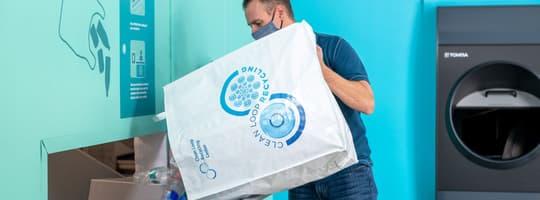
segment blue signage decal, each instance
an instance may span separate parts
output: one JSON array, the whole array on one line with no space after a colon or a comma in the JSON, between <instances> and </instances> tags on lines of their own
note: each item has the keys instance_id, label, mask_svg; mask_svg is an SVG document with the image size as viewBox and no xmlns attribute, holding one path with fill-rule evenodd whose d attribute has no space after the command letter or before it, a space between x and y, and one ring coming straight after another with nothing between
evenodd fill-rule
<instances>
[{"instance_id":1,"label":"blue signage decal","mask_svg":"<svg viewBox=\"0 0 540 200\"><path fill-rule=\"evenodd\" d=\"M154 52L154 0L120 0L120 96L121 118L125 118L144 115L155 114L155 84L154 75L155 71Z\"/></svg>"},{"instance_id":2,"label":"blue signage decal","mask_svg":"<svg viewBox=\"0 0 540 200\"><path fill-rule=\"evenodd\" d=\"M109 95L111 64L111 47L109 42L109 38L106 27L107 21L105 7L100 0L79 2L74 0L61 0L58 30L58 35L63 44L70 49L74 56L84 61L91 71L97 71L104 76L104 93L107 98ZM87 32L82 35L81 32ZM87 18L80 16L86 16Z\"/></svg>"}]
</instances>

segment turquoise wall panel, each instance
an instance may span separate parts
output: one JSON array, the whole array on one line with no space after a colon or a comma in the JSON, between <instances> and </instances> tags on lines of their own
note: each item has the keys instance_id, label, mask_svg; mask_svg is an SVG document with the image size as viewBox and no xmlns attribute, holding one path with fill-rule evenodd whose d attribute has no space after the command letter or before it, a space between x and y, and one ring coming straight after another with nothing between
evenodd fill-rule
<instances>
[{"instance_id":1,"label":"turquoise wall panel","mask_svg":"<svg viewBox=\"0 0 540 200\"><path fill-rule=\"evenodd\" d=\"M363 61L370 77L371 83L375 96L375 112L369 116L363 116L366 123L368 139L372 150L372 158L374 162L374 173L379 192L379 199L385 200L402 199L416 199L415 168L415 155L414 146L416 138L412 119L415 111L411 100L414 95L411 91L412 74L411 70L415 64L415 59L420 22L422 1L405 1L397 0L377 1L359 0L329 1L319 1L315 2L306 0L293 2L297 20L305 19L313 26L315 31L339 35L349 41Z\"/></svg>"},{"instance_id":2,"label":"turquoise wall panel","mask_svg":"<svg viewBox=\"0 0 540 200\"><path fill-rule=\"evenodd\" d=\"M47 182L46 153L50 153L133 137L140 135L164 131L164 124L153 122L150 116L120 119L119 80L119 1L107 0L95 1L54 0L56 1L0 1L0 17L4 20L0 35L2 42L0 52L4 77L1 82L2 90L8 92L0 99L3 114L1 119L3 128L1 134L3 143L0 147L1 170L4 172L0 181L0 195L2 199L46 199ZM65 20L61 30L71 33L64 36L82 54L89 55L89 41L88 32L93 13L98 12L104 14L103 26L109 38L110 50L105 53L111 57L111 71L109 96L106 95L104 75L98 68L91 70L87 62L76 56L73 52L59 37L60 10L64 2ZM156 111L163 111L162 86L170 81L169 1L156 1L155 30L156 51L155 56L156 104Z\"/></svg>"},{"instance_id":3,"label":"turquoise wall panel","mask_svg":"<svg viewBox=\"0 0 540 200\"><path fill-rule=\"evenodd\" d=\"M245 19L241 0L221 0L219 1L213 0L172 1L172 10L173 16L171 21L172 25L172 41L173 79L176 79L238 48L252 41L250 34L250 30Z\"/></svg>"}]
</instances>

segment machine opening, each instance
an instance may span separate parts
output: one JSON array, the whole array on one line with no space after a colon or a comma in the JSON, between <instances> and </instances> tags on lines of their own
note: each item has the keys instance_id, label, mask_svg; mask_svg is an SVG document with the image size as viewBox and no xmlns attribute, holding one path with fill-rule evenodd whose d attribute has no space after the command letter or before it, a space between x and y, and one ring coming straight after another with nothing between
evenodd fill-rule
<instances>
[{"instance_id":1,"label":"machine opening","mask_svg":"<svg viewBox=\"0 0 540 200\"><path fill-rule=\"evenodd\" d=\"M458 136L465 146L478 155L491 160L509 160L516 159L534 150L538 144L540 132L540 123L537 122L540 115L540 108L532 109L456 109L454 112L454 126Z\"/></svg>"},{"instance_id":2,"label":"machine opening","mask_svg":"<svg viewBox=\"0 0 540 200\"><path fill-rule=\"evenodd\" d=\"M449 134L457 148L471 160L486 167L503 169L516 167L535 157L540 150L537 150L540 139L540 101L539 96L540 92L536 87L540 86L540 82L537 76L517 65L504 63L493 63L479 66L474 68L463 76L456 84L450 99L449 108Z\"/></svg>"}]
</instances>

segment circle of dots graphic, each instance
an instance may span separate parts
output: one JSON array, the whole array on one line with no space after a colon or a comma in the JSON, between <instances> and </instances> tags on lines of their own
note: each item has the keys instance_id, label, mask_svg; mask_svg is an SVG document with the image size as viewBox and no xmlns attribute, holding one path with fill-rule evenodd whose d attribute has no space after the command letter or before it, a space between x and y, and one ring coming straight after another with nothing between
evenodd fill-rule
<instances>
[{"instance_id":1,"label":"circle of dots graphic","mask_svg":"<svg viewBox=\"0 0 540 200\"><path fill-rule=\"evenodd\" d=\"M252 102L256 101L259 96L258 90L261 86L261 82L255 79L254 75L248 75L244 76L239 76L230 86L230 93L227 99L236 107L248 107L252 105Z\"/></svg>"}]
</instances>

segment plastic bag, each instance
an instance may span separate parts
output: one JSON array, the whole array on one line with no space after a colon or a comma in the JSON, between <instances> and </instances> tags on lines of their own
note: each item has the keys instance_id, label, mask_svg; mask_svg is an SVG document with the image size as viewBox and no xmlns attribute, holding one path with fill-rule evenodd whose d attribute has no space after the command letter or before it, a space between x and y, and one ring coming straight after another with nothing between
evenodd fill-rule
<instances>
[{"instance_id":1,"label":"plastic bag","mask_svg":"<svg viewBox=\"0 0 540 200\"><path fill-rule=\"evenodd\" d=\"M185 188L189 199L233 199L264 196L326 177L357 162L356 155L350 131L333 95L324 81L316 53L315 35L306 21L292 25L243 47L165 86L165 112L171 149L182 174Z\"/></svg>"}]
</instances>

